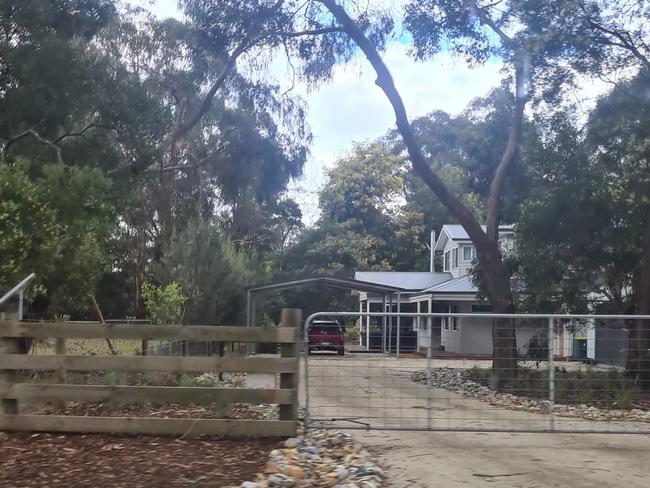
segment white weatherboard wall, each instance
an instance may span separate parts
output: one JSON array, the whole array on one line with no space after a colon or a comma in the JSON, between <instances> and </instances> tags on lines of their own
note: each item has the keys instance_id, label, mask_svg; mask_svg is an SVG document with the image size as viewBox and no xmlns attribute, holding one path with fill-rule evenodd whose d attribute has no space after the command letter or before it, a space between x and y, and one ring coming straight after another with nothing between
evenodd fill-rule
<instances>
[{"instance_id":1,"label":"white weatherboard wall","mask_svg":"<svg viewBox=\"0 0 650 488\"><path fill-rule=\"evenodd\" d=\"M455 332L451 323L448 330L443 326L441 330L441 344L445 346L445 350L451 352L467 354L492 354L492 320L488 318L470 317L459 318L458 328ZM530 340L533 336L546 333L544 326L535 324L535 326L525 327L526 328L518 327L516 331L518 353L522 355L526 354L528 345ZM472 302L461 302L457 303L459 313L471 313Z\"/></svg>"}]
</instances>

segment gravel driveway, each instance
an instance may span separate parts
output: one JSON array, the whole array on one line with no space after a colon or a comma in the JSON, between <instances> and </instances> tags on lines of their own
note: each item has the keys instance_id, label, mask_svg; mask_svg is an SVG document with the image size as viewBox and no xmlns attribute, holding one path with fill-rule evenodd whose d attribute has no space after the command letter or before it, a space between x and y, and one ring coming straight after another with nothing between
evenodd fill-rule
<instances>
[{"instance_id":1,"label":"gravel driveway","mask_svg":"<svg viewBox=\"0 0 650 488\"><path fill-rule=\"evenodd\" d=\"M358 440L379 452L392 487L446 487L465 486L530 487L565 486L580 487L645 487L650 473L650 436L631 435L429 432L374 430L351 430ZM322 421L335 418L337 427L370 425L376 428L424 428L428 425L427 406L431 406L431 426L438 428L546 428L549 424L546 416L500 408L441 389L433 389L430 396L425 386L410 381L410 374L426 366L425 361L419 358L403 358L399 360L376 355L350 354L342 358L314 354L310 359L309 375L310 411L312 417ZM558 419L558 426L575 429L596 428L609 429L613 423L571 419ZM472 367L477 361L441 360L433 366ZM634 424L627 422L623 426L634 429ZM305 401L304 383L300 396Z\"/></svg>"}]
</instances>

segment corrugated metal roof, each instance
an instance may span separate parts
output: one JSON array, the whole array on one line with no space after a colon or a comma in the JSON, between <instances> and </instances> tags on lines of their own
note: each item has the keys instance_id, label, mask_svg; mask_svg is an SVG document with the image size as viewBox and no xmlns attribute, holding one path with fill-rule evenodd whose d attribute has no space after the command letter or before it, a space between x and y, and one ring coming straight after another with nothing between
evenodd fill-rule
<instances>
[{"instance_id":1,"label":"corrugated metal roof","mask_svg":"<svg viewBox=\"0 0 650 488\"><path fill-rule=\"evenodd\" d=\"M455 240L470 240L469 236L462 225L456 224L445 224L436 243L435 248L436 251L442 251L446 244L448 238ZM513 231L514 225L499 225L499 234L510 233ZM484 232L486 231L486 225L480 225Z\"/></svg>"},{"instance_id":2,"label":"corrugated metal roof","mask_svg":"<svg viewBox=\"0 0 650 488\"><path fill-rule=\"evenodd\" d=\"M442 227L447 231L447 232L451 239L456 240L468 240L469 237L463 226L458 224L447 224ZM513 232L513 225L499 225L499 232ZM486 231L486 225L480 225L484 232Z\"/></svg>"},{"instance_id":3,"label":"corrugated metal roof","mask_svg":"<svg viewBox=\"0 0 650 488\"><path fill-rule=\"evenodd\" d=\"M422 293L470 293L474 294L478 292L477 288L472 284L470 275L466 275L443 282L423 290Z\"/></svg>"},{"instance_id":4,"label":"corrugated metal roof","mask_svg":"<svg viewBox=\"0 0 650 488\"><path fill-rule=\"evenodd\" d=\"M407 290L418 291L438 284L450 280L452 276L450 273L411 272L355 272L355 280L383 285L386 286L391 286Z\"/></svg>"}]
</instances>

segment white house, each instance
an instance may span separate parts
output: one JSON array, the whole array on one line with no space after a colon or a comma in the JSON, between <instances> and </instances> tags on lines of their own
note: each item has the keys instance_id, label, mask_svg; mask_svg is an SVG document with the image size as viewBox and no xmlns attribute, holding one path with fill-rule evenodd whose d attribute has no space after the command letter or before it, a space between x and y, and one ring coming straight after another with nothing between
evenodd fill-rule
<instances>
[{"instance_id":1,"label":"white house","mask_svg":"<svg viewBox=\"0 0 650 488\"><path fill-rule=\"evenodd\" d=\"M367 293L359 293L360 311L381 311L383 306L387 310L397 311L397 301L401 312L441 312L472 313L489 312L489 305L479 300L477 288L472 284L469 272L476 254L474 246L462 225L444 225L434 247L434 252L442 254L443 268L440 272L422 272L355 272L355 280L394 286L404 290L391 300L384 297ZM410 320L406 318L400 320L400 347L424 352L429 348L464 354L492 354L492 333L491 320L483 318L449 318ZM361 344L367 347L381 347L386 325L377 317L371 318L361 318ZM519 353L526 353L530 338L539 333L538 326L517 329L517 341ZM499 226L499 241L502 248L513 249L514 245L512 225ZM392 327L388 327L388 334L392 336L390 342L394 349L397 332L394 319Z\"/></svg>"}]
</instances>

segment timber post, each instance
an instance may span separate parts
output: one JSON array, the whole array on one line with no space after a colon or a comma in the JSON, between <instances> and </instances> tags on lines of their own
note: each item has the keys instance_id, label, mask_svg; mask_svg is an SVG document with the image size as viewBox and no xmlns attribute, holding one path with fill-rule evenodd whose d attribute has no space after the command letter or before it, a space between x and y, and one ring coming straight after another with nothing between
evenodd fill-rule
<instances>
[{"instance_id":1,"label":"timber post","mask_svg":"<svg viewBox=\"0 0 650 488\"><path fill-rule=\"evenodd\" d=\"M18 338L2 336L2 329L9 323L4 314L0 318L0 354L18 354L21 352ZM18 413L18 400L15 398L6 398L2 397L0 404L0 415L5 415L9 414L13 415ZM0 369L0 385L12 385L16 379L16 370L4 370Z\"/></svg>"},{"instance_id":2,"label":"timber post","mask_svg":"<svg viewBox=\"0 0 650 488\"><path fill-rule=\"evenodd\" d=\"M291 373L280 373L280 389L293 389L292 400L291 404L281 404L279 407L279 420L295 421L297 429L298 411L298 402L300 345L300 332L302 320L302 309L282 309L281 314L280 327L293 327L295 340L291 343L286 343L281 345L281 358L295 358L296 366L295 372Z\"/></svg>"},{"instance_id":3,"label":"timber post","mask_svg":"<svg viewBox=\"0 0 650 488\"><path fill-rule=\"evenodd\" d=\"M59 384L66 384L67 370L63 364L55 370L55 382ZM55 354L61 356L66 356L66 338L55 338ZM67 406L65 400L60 400L56 402L57 408L64 410Z\"/></svg>"}]
</instances>

